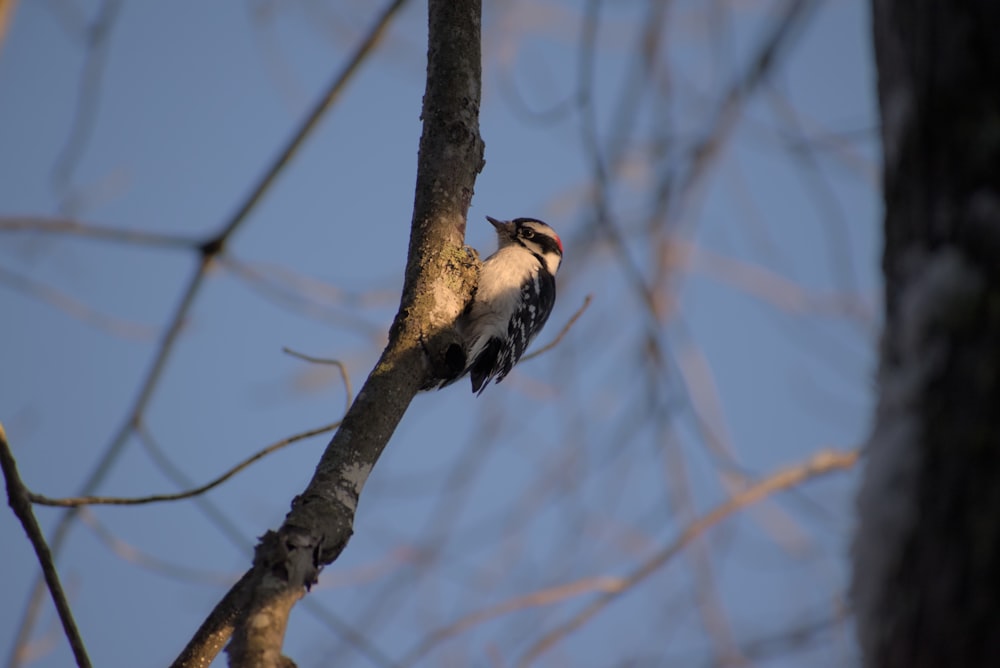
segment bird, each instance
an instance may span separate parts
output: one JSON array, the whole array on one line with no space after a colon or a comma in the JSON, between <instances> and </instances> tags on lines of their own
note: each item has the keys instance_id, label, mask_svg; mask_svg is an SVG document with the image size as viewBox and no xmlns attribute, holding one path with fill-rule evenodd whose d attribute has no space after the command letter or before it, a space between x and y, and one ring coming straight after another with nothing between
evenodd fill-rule
<instances>
[{"instance_id":1,"label":"bird","mask_svg":"<svg viewBox=\"0 0 1000 668\"><path fill-rule=\"evenodd\" d=\"M486 216L497 232L498 249L483 261L476 290L471 300L456 322L462 344L452 344L446 354L448 366L454 370L440 383L439 388L447 386L468 374L471 378L472 390L478 397L491 381L498 383L504 379L545 324L554 306L556 295L555 276L561 264L563 253L562 241L554 229L542 221L534 218L517 218L505 221Z\"/></svg>"}]
</instances>

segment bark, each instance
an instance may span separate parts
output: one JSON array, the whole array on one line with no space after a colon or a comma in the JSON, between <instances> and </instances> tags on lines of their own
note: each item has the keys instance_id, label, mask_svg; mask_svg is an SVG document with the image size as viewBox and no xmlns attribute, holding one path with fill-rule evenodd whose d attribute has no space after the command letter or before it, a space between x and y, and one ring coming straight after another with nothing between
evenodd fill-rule
<instances>
[{"instance_id":1,"label":"bark","mask_svg":"<svg viewBox=\"0 0 1000 668\"><path fill-rule=\"evenodd\" d=\"M1000 39L1000 4L994 0L873 0L873 21L884 156L885 244L883 262L886 313L879 374L879 405L868 451L869 461L859 497L859 528L855 539L853 593L864 666L887 668L1000 666L1000 351Z\"/></svg>"},{"instance_id":2,"label":"bark","mask_svg":"<svg viewBox=\"0 0 1000 668\"><path fill-rule=\"evenodd\" d=\"M405 278L399 310L391 328L388 345L326 449L307 488L295 499L283 525L260 539L251 571L226 595L174 666L206 666L235 627L228 651L232 666L291 666L280 650L289 611L318 577L319 570L339 557L353 531L353 518L364 483L416 392L430 384L449 344L455 340L451 326L472 293L477 275L476 259L464 248L465 221L476 178L484 163L478 120L481 87L480 0L430 0L427 82L422 111L423 131L420 143L415 200Z\"/></svg>"}]
</instances>

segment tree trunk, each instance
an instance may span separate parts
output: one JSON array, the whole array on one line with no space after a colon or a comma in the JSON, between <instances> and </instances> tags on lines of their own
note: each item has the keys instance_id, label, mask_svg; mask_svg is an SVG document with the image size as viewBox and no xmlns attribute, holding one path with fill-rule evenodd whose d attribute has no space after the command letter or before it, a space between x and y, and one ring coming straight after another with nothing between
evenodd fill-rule
<instances>
[{"instance_id":1,"label":"tree trunk","mask_svg":"<svg viewBox=\"0 0 1000 668\"><path fill-rule=\"evenodd\" d=\"M853 591L861 649L866 666L913 668L1000 666L1000 38L1000 3L995 0L873 0L873 22L884 157L885 244L883 262L886 313L879 374L879 402L859 504L859 528L855 538Z\"/></svg>"}]
</instances>

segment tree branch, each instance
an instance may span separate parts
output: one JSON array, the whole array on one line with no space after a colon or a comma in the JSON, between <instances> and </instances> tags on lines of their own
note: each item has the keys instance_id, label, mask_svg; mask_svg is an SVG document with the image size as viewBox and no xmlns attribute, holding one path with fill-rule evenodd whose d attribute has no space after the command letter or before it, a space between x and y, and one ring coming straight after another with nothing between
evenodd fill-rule
<instances>
[{"instance_id":1,"label":"tree branch","mask_svg":"<svg viewBox=\"0 0 1000 668\"><path fill-rule=\"evenodd\" d=\"M105 225L85 223L69 217L15 216L1 216L0 221L0 232L28 232L37 234L62 235L128 244L190 251L199 249L200 241L192 237L151 232L136 229L120 228Z\"/></svg>"},{"instance_id":2,"label":"tree branch","mask_svg":"<svg viewBox=\"0 0 1000 668\"><path fill-rule=\"evenodd\" d=\"M28 491L20 477L14 457L7 441L5 431L0 423L0 462L6 482L8 502L14 513L20 521L35 551L47 585L77 663L80 668L89 668L91 664L68 602L58 576L53 557L38 523L33 513Z\"/></svg>"},{"instance_id":3,"label":"tree branch","mask_svg":"<svg viewBox=\"0 0 1000 668\"><path fill-rule=\"evenodd\" d=\"M340 425L340 421L302 432L283 439L260 450L231 467L222 474L205 484L181 492L157 494L135 497L88 496L61 498L53 498L28 491L28 499L35 504L56 507L73 507L99 505L139 505L188 499L205 493L225 482L254 463L299 441L332 431Z\"/></svg>"},{"instance_id":4,"label":"tree branch","mask_svg":"<svg viewBox=\"0 0 1000 668\"><path fill-rule=\"evenodd\" d=\"M293 605L317 579L320 570L339 556L353 532L353 518L362 487L414 395L434 378L436 365L455 336L451 326L471 295L477 275L475 260L464 248L465 221L476 178L484 163L478 120L481 86L481 4L479 0L431 0L429 4L429 37L427 77L414 206L407 263L399 311L390 330L389 342L323 455L306 490L296 498L280 530L267 532L256 549L253 568L225 597L174 666L208 665L210 646L198 647L200 637L212 640L216 649L229 628L233 628L233 640L227 651L233 666L283 666L289 662L280 653L287 617Z\"/></svg>"}]
</instances>

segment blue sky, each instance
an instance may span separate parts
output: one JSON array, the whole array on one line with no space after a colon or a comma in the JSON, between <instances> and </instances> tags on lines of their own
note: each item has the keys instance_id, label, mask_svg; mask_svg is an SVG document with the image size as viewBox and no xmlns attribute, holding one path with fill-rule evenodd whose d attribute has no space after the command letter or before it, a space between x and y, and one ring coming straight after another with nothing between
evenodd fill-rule
<instances>
[{"instance_id":1,"label":"blue sky","mask_svg":"<svg viewBox=\"0 0 1000 668\"><path fill-rule=\"evenodd\" d=\"M302 665L379 665L321 621L333 613L394 661L432 631L477 610L552 586L599 577L619 577L675 537L686 520L728 497L733 474L755 478L826 448L857 446L868 428L880 298L876 123L867 7L859 1L826 0L810 15L767 84L748 103L723 150L687 206L657 227L645 227L663 171L686 168L686 148L710 126L718 99L760 43L783 3L673 3L656 88L645 91L622 169L609 191L611 212L626 236L626 250L670 313L656 323L656 339L670 354L663 374L650 374L643 341L648 317L595 225L589 160L581 145L581 116L572 104L578 79L581 3L492 2L485 12L482 127L487 159L469 215L467 242L487 253L494 243L484 217L537 216L556 226L567 245L558 304L540 343L546 343L591 294L594 303L558 347L475 399L464 385L417 397L364 491L351 544L308 599L323 611L295 610L285 649ZM21 2L0 53L0 216L64 217L122 228L207 238L230 216L374 19L369 2L125 3L110 33L92 130L66 185L52 179L73 129L85 57L81 23L94 19L93 3ZM201 483L268 443L337 419L345 397L336 370L289 358L281 347L345 361L357 389L377 357L398 299L413 197L426 31L424 4L412 2L398 16L380 47L233 239L225 263L210 272L143 420L173 464ZM189 252L0 230L0 304L5 322L0 358L0 415L28 486L50 496L73 495L124 419L197 258ZM726 522L703 543L628 594L544 657L540 665L709 665L721 633L740 647L843 606L854 475L817 481ZM161 665L170 660L248 561L253 538L279 524L293 495L303 488L327 438L321 436L274 455L207 496L245 544L237 546L196 502L90 511L114 537L174 568L171 572L116 553L85 523L76 526L58 565L96 665ZM509 665L545 632L590 600L591 594L500 616L440 645L422 665ZM602 9L593 91L600 137L606 142L647 3L622 2ZM0 649L7 655L37 564L13 516L0 512L5 569L0 573ZM133 495L177 489L137 438L130 439L100 492ZM848 628L839 625L811 645L760 660L760 665L840 665L854 653ZM40 286L117 321L111 332L39 297ZM706 632L705 571L728 632ZM55 637L34 665L63 667L71 659L64 642ZM47 606L36 635L55 634L55 616ZM53 527L58 511L37 508L43 527Z\"/></svg>"}]
</instances>

